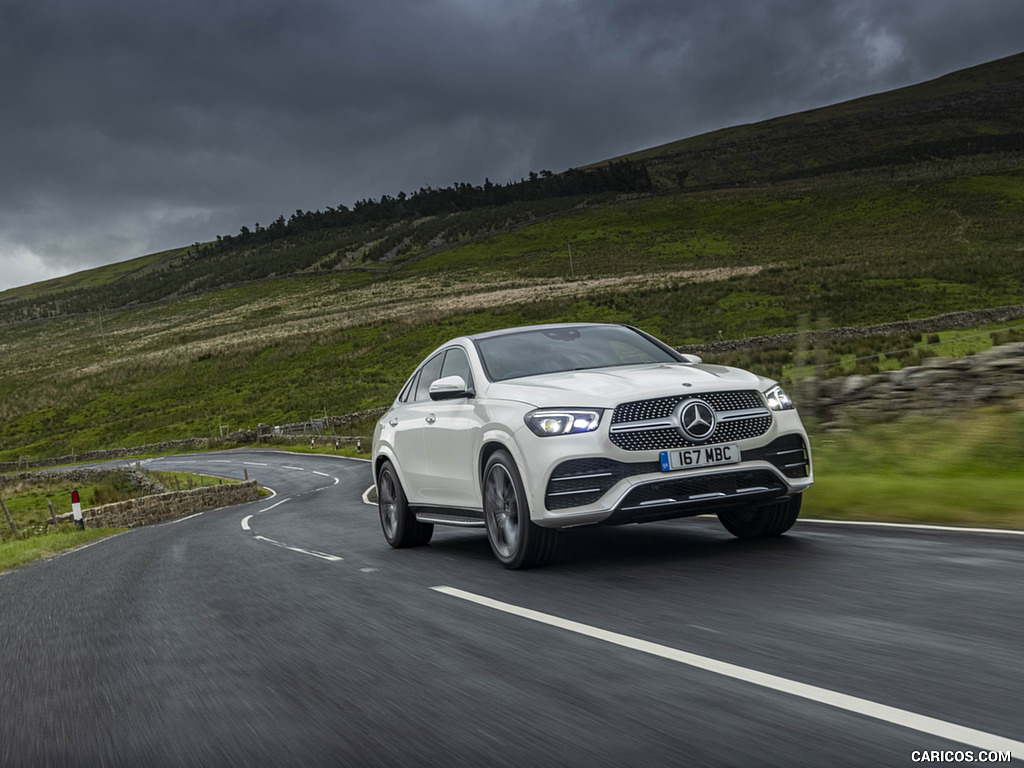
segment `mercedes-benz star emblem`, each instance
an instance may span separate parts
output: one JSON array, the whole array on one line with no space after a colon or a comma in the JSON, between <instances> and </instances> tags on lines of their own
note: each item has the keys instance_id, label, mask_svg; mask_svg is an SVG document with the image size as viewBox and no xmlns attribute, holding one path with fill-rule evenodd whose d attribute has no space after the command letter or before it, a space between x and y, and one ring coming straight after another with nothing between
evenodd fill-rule
<instances>
[{"instance_id":1,"label":"mercedes-benz star emblem","mask_svg":"<svg viewBox=\"0 0 1024 768\"><path fill-rule=\"evenodd\" d=\"M714 430L716 425L715 413L709 404L701 400L691 399L685 404L680 413L680 426L685 436L695 441L703 441L709 438Z\"/></svg>"}]
</instances>

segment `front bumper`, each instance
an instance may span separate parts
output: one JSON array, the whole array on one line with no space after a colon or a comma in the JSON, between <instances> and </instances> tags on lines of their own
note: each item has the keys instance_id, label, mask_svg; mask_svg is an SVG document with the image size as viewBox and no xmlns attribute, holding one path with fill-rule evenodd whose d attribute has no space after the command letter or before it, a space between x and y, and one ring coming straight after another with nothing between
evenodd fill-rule
<instances>
[{"instance_id":1,"label":"front bumper","mask_svg":"<svg viewBox=\"0 0 1024 768\"><path fill-rule=\"evenodd\" d=\"M531 499L531 518L544 527L568 527L601 523L611 525L697 515L724 508L755 505L806 490L814 482L808 439L794 411L777 416L768 432L759 438L742 441L740 463L694 469L662 471L657 451L625 452L610 444L606 437L580 440L579 449L589 442L594 451L545 457L546 451L525 451ZM556 441L544 439L545 448Z\"/></svg>"}]
</instances>

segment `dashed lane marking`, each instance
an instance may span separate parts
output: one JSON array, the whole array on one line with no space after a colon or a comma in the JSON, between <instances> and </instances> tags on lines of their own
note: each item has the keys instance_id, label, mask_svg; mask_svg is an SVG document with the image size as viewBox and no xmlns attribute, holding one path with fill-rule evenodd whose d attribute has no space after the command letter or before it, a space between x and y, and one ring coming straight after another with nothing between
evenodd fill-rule
<instances>
[{"instance_id":1,"label":"dashed lane marking","mask_svg":"<svg viewBox=\"0 0 1024 768\"><path fill-rule=\"evenodd\" d=\"M302 554L333 562L342 561L343 558L325 553L313 551L291 546L259 535L255 535L255 539L269 543L275 546Z\"/></svg>"}]
</instances>

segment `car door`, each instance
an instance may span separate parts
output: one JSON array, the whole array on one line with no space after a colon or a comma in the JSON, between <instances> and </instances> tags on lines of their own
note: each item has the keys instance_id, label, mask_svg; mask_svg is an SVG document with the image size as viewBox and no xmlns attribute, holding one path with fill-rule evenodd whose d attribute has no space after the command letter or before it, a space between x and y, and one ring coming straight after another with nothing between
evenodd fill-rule
<instances>
[{"instance_id":1,"label":"car door","mask_svg":"<svg viewBox=\"0 0 1024 768\"><path fill-rule=\"evenodd\" d=\"M481 505L476 493L475 462L481 433L475 400L471 397L461 397L456 399L431 401L426 419L427 425L423 431L424 449L429 468L429 476L424 487L424 501L444 507L477 508ZM462 377L469 390L473 391L473 377L467 353L459 346L446 349L439 379L455 375Z\"/></svg>"},{"instance_id":2,"label":"car door","mask_svg":"<svg viewBox=\"0 0 1024 768\"><path fill-rule=\"evenodd\" d=\"M421 367L411 389L407 402L392 411L388 418L388 424L392 431L393 449L398 460L400 474L408 501L413 504L423 503L425 487L430 485L430 471L424 440L424 433L428 423L428 416L432 417L433 404L429 397L429 384L440 377L444 354L439 353L426 361Z\"/></svg>"}]
</instances>

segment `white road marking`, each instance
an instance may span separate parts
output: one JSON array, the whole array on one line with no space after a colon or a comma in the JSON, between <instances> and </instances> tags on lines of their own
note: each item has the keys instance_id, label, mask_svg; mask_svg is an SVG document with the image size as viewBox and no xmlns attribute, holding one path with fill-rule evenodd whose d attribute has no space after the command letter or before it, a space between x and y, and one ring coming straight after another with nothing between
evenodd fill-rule
<instances>
[{"instance_id":1,"label":"white road marking","mask_svg":"<svg viewBox=\"0 0 1024 768\"><path fill-rule=\"evenodd\" d=\"M188 516L175 519L163 523L163 525L169 525L179 523L199 516L205 513L199 512Z\"/></svg>"},{"instance_id":2,"label":"white road marking","mask_svg":"<svg viewBox=\"0 0 1024 768\"><path fill-rule=\"evenodd\" d=\"M242 462L243 464L251 466L259 466L264 467L269 466L269 465L265 463L247 462Z\"/></svg>"},{"instance_id":3,"label":"white road marking","mask_svg":"<svg viewBox=\"0 0 1024 768\"><path fill-rule=\"evenodd\" d=\"M843 520L838 519L812 518L801 517L798 522L837 524L844 525L901 528L917 530L949 531L955 532L1024 535L1024 530L951 526L927 524L918 524L887 522Z\"/></svg>"},{"instance_id":4,"label":"white road marking","mask_svg":"<svg viewBox=\"0 0 1024 768\"><path fill-rule=\"evenodd\" d=\"M298 548L258 535L257 534L254 538L271 544L278 547L303 554L333 562L342 561L341 557L324 553Z\"/></svg>"},{"instance_id":5,"label":"white road marking","mask_svg":"<svg viewBox=\"0 0 1024 768\"><path fill-rule=\"evenodd\" d=\"M303 468L292 466L283 465L282 468L290 470L301 471L305 471L304 468Z\"/></svg>"},{"instance_id":6,"label":"white road marking","mask_svg":"<svg viewBox=\"0 0 1024 768\"><path fill-rule=\"evenodd\" d=\"M250 531L251 529L248 522L252 519L253 515L249 515L241 521L241 525L242 529L246 531Z\"/></svg>"},{"instance_id":7,"label":"white road marking","mask_svg":"<svg viewBox=\"0 0 1024 768\"><path fill-rule=\"evenodd\" d=\"M329 477L331 476L327 473L322 472L314 470L313 473L314 474L325 477Z\"/></svg>"},{"instance_id":8,"label":"white road marking","mask_svg":"<svg viewBox=\"0 0 1024 768\"><path fill-rule=\"evenodd\" d=\"M375 491L375 485L370 485L362 495L362 499L363 503L367 505L376 507L378 506L377 502L370 501L368 497L370 493Z\"/></svg>"},{"instance_id":9,"label":"white road marking","mask_svg":"<svg viewBox=\"0 0 1024 768\"><path fill-rule=\"evenodd\" d=\"M268 511L288 501L290 499L287 497L270 506L260 511L264 512Z\"/></svg>"},{"instance_id":10,"label":"white road marking","mask_svg":"<svg viewBox=\"0 0 1024 768\"><path fill-rule=\"evenodd\" d=\"M806 699L927 734L935 737L968 745L979 749L1024 754L1024 743L875 702L865 699L798 682L647 641L499 601L447 586L434 586L432 590L489 608L616 645L663 658L727 677Z\"/></svg>"}]
</instances>

